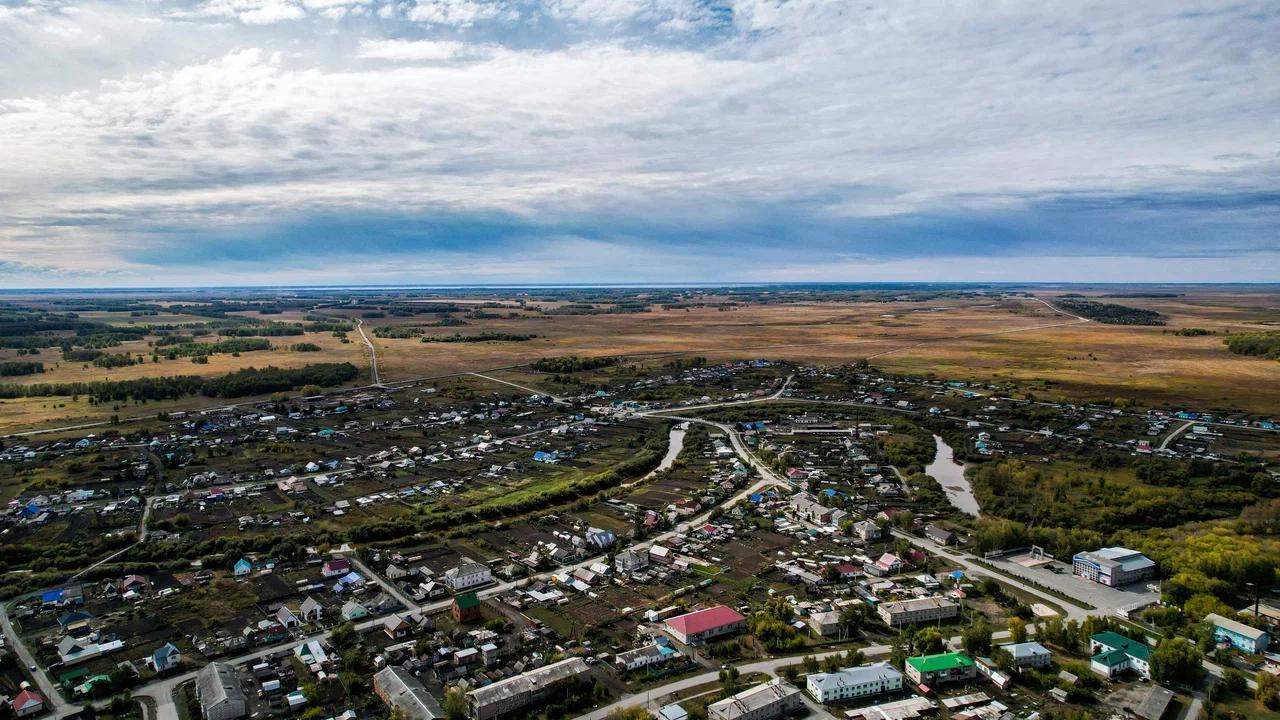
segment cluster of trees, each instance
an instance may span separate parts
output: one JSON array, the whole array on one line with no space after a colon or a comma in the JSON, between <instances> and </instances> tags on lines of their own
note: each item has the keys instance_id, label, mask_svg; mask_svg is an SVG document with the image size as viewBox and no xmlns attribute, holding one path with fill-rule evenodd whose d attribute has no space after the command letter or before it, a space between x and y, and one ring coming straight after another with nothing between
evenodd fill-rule
<instances>
[{"instance_id":1,"label":"cluster of trees","mask_svg":"<svg viewBox=\"0 0 1280 720\"><path fill-rule=\"evenodd\" d=\"M1202 328L1187 327L1189 328L1181 328L1173 332L1176 336L1190 337L1207 336L1215 334L1215 331Z\"/></svg>"},{"instance_id":2,"label":"cluster of trees","mask_svg":"<svg viewBox=\"0 0 1280 720\"><path fill-rule=\"evenodd\" d=\"M500 333L482 333L474 335L463 335L457 334L446 336L424 336L421 341L425 343L467 343L490 342L522 342L537 338L536 334Z\"/></svg>"},{"instance_id":3,"label":"cluster of trees","mask_svg":"<svg viewBox=\"0 0 1280 720\"><path fill-rule=\"evenodd\" d=\"M1224 339L1224 343L1230 352L1243 355L1264 357L1271 359L1280 360L1280 332L1260 332L1252 333L1235 334Z\"/></svg>"},{"instance_id":4,"label":"cluster of trees","mask_svg":"<svg viewBox=\"0 0 1280 720\"><path fill-rule=\"evenodd\" d=\"M68 347L64 347L62 351L62 356L65 361L72 362L91 362L103 354L103 351L95 349L75 349Z\"/></svg>"},{"instance_id":5,"label":"cluster of trees","mask_svg":"<svg viewBox=\"0 0 1280 720\"><path fill-rule=\"evenodd\" d=\"M307 385L332 387L354 379L358 374L358 369L350 363L326 363L292 369L266 368L247 368L219 377L179 376L149 377L126 380L65 383L10 384L0 385L0 399L60 396L86 396L94 403L164 400L175 399L197 394L228 398L288 391Z\"/></svg>"},{"instance_id":6,"label":"cluster of trees","mask_svg":"<svg viewBox=\"0 0 1280 720\"><path fill-rule=\"evenodd\" d=\"M129 400L142 401L175 399L199 393L205 379L195 376L167 376L116 381L104 381L61 383L41 383L26 385L0 384L0 398L8 399L25 397L76 396L87 396L92 403L120 402Z\"/></svg>"},{"instance_id":7,"label":"cluster of trees","mask_svg":"<svg viewBox=\"0 0 1280 720\"><path fill-rule=\"evenodd\" d=\"M1103 540L1102 533L1081 527L1062 527L1030 526L1025 523L985 515L978 519L971 536L978 550L984 552L1037 545L1056 557L1069 557L1082 550L1100 547Z\"/></svg>"},{"instance_id":8,"label":"cluster of trees","mask_svg":"<svg viewBox=\"0 0 1280 720\"><path fill-rule=\"evenodd\" d=\"M1276 566L1280 563L1280 542L1269 536L1256 536L1240 532L1234 527L1220 526L1189 534L1172 531L1151 532L1121 536L1121 540L1141 550L1158 563L1167 579L1161 583L1163 599L1193 621L1198 621L1210 611L1234 617L1229 605L1236 603L1236 596L1252 583L1255 588L1270 588L1277 580Z\"/></svg>"},{"instance_id":9,"label":"cluster of trees","mask_svg":"<svg viewBox=\"0 0 1280 720\"><path fill-rule=\"evenodd\" d=\"M1125 530L1170 527L1190 521L1234 517L1246 507L1258 501L1260 493L1273 493L1272 485L1258 467L1242 466L1213 468L1211 463L1184 463L1142 459L1129 466L1100 471L1065 463L1035 465L1015 459L979 464L968 475L984 513L1027 523L1034 526L1056 528L1091 528L1105 535Z\"/></svg>"},{"instance_id":10,"label":"cluster of trees","mask_svg":"<svg viewBox=\"0 0 1280 720\"><path fill-rule=\"evenodd\" d=\"M747 622L751 634L772 652L780 652L794 650L804 645L804 637L800 635L790 623L794 620L794 612L789 602L783 597L773 597L768 600L761 611L754 614Z\"/></svg>"},{"instance_id":11,"label":"cluster of trees","mask_svg":"<svg viewBox=\"0 0 1280 720\"><path fill-rule=\"evenodd\" d=\"M314 343L306 342L301 343L297 343L290 346L290 350L297 352L318 352L322 350L320 346Z\"/></svg>"},{"instance_id":12,"label":"cluster of trees","mask_svg":"<svg viewBox=\"0 0 1280 720\"><path fill-rule=\"evenodd\" d=\"M44 369L43 363L34 361L12 361L0 363L0 376L19 376L43 373Z\"/></svg>"},{"instance_id":13,"label":"cluster of trees","mask_svg":"<svg viewBox=\"0 0 1280 720\"><path fill-rule=\"evenodd\" d=\"M111 368L127 367L141 363L143 361L128 353L114 353L106 354L100 353L92 360L93 364L97 367L110 369Z\"/></svg>"},{"instance_id":14,"label":"cluster of trees","mask_svg":"<svg viewBox=\"0 0 1280 720\"><path fill-rule=\"evenodd\" d=\"M1072 313L1106 324L1129 325L1164 325L1166 321L1163 315L1154 311L1115 304L1071 298L1064 298L1055 301L1059 307Z\"/></svg>"},{"instance_id":15,"label":"cluster of trees","mask_svg":"<svg viewBox=\"0 0 1280 720\"><path fill-rule=\"evenodd\" d=\"M882 440L881 447L885 459L888 463L897 467L906 474L921 473L926 465L932 461L936 454L936 446L929 431L913 423L898 423L893 433Z\"/></svg>"},{"instance_id":16,"label":"cluster of trees","mask_svg":"<svg viewBox=\"0 0 1280 720\"><path fill-rule=\"evenodd\" d=\"M533 370L540 372L563 374L597 369L614 366L621 361L616 357L594 357L558 356L547 358L541 358L530 365Z\"/></svg>"},{"instance_id":17,"label":"cluster of trees","mask_svg":"<svg viewBox=\"0 0 1280 720\"><path fill-rule=\"evenodd\" d=\"M205 396L229 398L265 394L292 390L307 385L330 387L349 382L358 376L358 369L352 363L323 363L307 365L301 368L284 369L271 366L264 368L245 368L204 382L201 391Z\"/></svg>"},{"instance_id":18,"label":"cluster of trees","mask_svg":"<svg viewBox=\"0 0 1280 720\"><path fill-rule=\"evenodd\" d=\"M588 303L570 303L541 311L546 315L591 315L636 313L649 312L651 308L648 301L636 300L632 301L622 301L612 305L601 306Z\"/></svg>"},{"instance_id":19,"label":"cluster of trees","mask_svg":"<svg viewBox=\"0 0 1280 720\"><path fill-rule=\"evenodd\" d=\"M424 332L421 328L410 326L395 326L384 325L380 326L376 326L373 331L375 336L380 338L397 339L406 339L421 336Z\"/></svg>"},{"instance_id":20,"label":"cluster of trees","mask_svg":"<svg viewBox=\"0 0 1280 720\"><path fill-rule=\"evenodd\" d=\"M327 332L331 333L342 332L348 332L354 329L354 326L348 322L323 318L322 316L309 316L308 319L312 317L319 318L303 327L308 332Z\"/></svg>"},{"instance_id":21,"label":"cluster of trees","mask_svg":"<svg viewBox=\"0 0 1280 720\"><path fill-rule=\"evenodd\" d=\"M211 343L185 343L169 346L163 352L158 353L172 360L181 357L193 357L206 356L214 354L229 354L272 349L269 340L258 338L237 338Z\"/></svg>"},{"instance_id":22,"label":"cluster of trees","mask_svg":"<svg viewBox=\"0 0 1280 720\"><path fill-rule=\"evenodd\" d=\"M281 323L270 323L259 325L242 325L231 327L223 327L218 330L219 335L227 337L265 337L296 336L303 335L305 331L301 325Z\"/></svg>"}]
</instances>

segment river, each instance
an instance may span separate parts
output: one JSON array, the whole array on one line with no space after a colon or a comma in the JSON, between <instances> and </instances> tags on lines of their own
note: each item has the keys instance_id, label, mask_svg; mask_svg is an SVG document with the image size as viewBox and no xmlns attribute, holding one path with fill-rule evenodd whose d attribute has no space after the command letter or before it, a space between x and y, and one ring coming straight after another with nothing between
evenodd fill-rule
<instances>
[{"instance_id":1,"label":"river","mask_svg":"<svg viewBox=\"0 0 1280 720\"><path fill-rule=\"evenodd\" d=\"M939 435L933 435L937 452L932 463L925 467L925 473L938 481L952 505L963 512L976 517L980 512L980 507L973 493L972 488L965 476L965 465L955 462L953 449Z\"/></svg>"},{"instance_id":2,"label":"river","mask_svg":"<svg viewBox=\"0 0 1280 720\"><path fill-rule=\"evenodd\" d=\"M669 442L667 451L658 466L639 480L632 483L641 482L648 480L658 473L671 469L683 449L685 435L689 426L689 422L683 422L672 427L669 433Z\"/></svg>"}]
</instances>

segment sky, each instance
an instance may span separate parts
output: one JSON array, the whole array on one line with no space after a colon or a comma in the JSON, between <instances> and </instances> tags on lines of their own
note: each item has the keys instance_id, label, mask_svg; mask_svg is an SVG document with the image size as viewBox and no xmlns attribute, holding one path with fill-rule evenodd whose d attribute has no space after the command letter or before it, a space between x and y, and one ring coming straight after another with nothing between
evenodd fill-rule
<instances>
[{"instance_id":1,"label":"sky","mask_svg":"<svg viewBox=\"0 0 1280 720\"><path fill-rule=\"evenodd\" d=\"M1280 2L1127 2L770 0L119 0L0 0L0 288L261 284L397 284L887 281L1280 282Z\"/></svg>"}]
</instances>

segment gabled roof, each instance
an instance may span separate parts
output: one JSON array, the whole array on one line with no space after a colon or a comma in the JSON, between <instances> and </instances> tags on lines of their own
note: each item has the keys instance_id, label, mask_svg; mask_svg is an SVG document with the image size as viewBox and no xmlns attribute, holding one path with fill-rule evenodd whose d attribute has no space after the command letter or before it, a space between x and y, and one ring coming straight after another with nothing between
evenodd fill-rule
<instances>
[{"instance_id":1,"label":"gabled roof","mask_svg":"<svg viewBox=\"0 0 1280 720\"><path fill-rule=\"evenodd\" d=\"M1128 655L1143 661L1149 661L1150 648L1147 644L1129 638L1110 631L1105 631L1092 636L1091 641L1105 646L1109 648L1122 651Z\"/></svg>"},{"instance_id":2,"label":"gabled roof","mask_svg":"<svg viewBox=\"0 0 1280 720\"><path fill-rule=\"evenodd\" d=\"M41 695L29 689L24 689L13 699L12 706L15 711L19 711L25 708L43 705L43 699Z\"/></svg>"},{"instance_id":3,"label":"gabled roof","mask_svg":"<svg viewBox=\"0 0 1280 720\"><path fill-rule=\"evenodd\" d=\"M1123 651L1115 649L1105 651L1094 656L1091 660L1105 666L1111 668L1129 663L1129 656Z\"/></svg>"},{"instance_id":4,"label":"gabled roof","mask_svg":"<svg viewBox=\"0 0 1280 720\"><path fill-rule=\"evenodd\" d=\"M719 627L745 621L744 617L733 609L723 605L713 607L670 618L665 621L667 625L687 637Z\"/></svg>"}]
</instances>

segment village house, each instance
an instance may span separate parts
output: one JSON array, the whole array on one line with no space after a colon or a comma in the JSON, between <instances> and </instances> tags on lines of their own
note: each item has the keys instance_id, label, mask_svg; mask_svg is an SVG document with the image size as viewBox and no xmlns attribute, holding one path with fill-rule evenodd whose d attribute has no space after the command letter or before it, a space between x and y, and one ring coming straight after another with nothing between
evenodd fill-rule
<instances>
[{"instance_id":1,"label":"village house","mask_svg":"<svg viewBox=\"0 0 1280 720\"><path fill-rule=\"evenodd\" d=\"M863 520L854 524L853 529L853 534L864 544L880 539L882 533L878 524L871 520Z\"/></svg>"},{"instance_id":2,"label":"village house","mask_svg":"<svg viewBox=\"0 0 1280 720\"><path fill-rule=\"evenodd\" d=\"M303 601L300 607L298 615L304 622L318 623L323 618L324 612L324 607L312 597L308 596Z\"/></svg>"},{"instance_id":3,"label":"village house","mask_svg":"<svg viewBox=\"0 0 1280 720\"><path fill-rule=\"evenodd\" d=\"M321 571L322 576L327 578L340 577L346 575L352 571L352 566L349 560L342 558L332 558L324 562Z\"/></svg>"},{"instance_id":4,"label":"village house","mask_svg":"<svg viewBox=\"0 0 1280 720\"><path fill-rule=\"evenodd\" d=\"M885 553L873 563L864 564L864 571L869 574L881 577L887 577L901 572L903 568L903 564L902 560L892 553Z\"/></svg>"},{"instance_id":5,"label":"village house","mask_svg":"<svg viewBox=\"0 0 1280 720\"><path fill-rule=\"evenodd\" d=\"M939 545L946 546L954 545L957 543L956 536L952 532L941 527L935 524L928 524L925 529L925 534L928 539Z\"/></svg>"},{"instance_id":6,"label":"village house","mask_svg":"<svg viewBox=\"0 0 1280 720\"><path fill-rule=\"evenodd\" d=\"M182 658L181 653L177 647L171 643L167 643L147 657L145 661L155 672L160 673L175 668L179 666Z\"/></svg>"},{"instance_id":7,"label":"village house","mask_svg":"<svg viewBox=\"0 0 1280 720\"><path fill-rule=\"evenodd\" d=\"M642 647L619 653L615 656L615 664L620 671L630 671L665 663L680 655L675 650L667 645L653 643Z\"/></svg>"},{"instance_id":8,"label":"village house","mask_svg":"<svg viewBox=\"0 0 1280 720\"><path fill-rule=\"evenodd\" d=\"M614 559L614 566L618 573L623 574L629 574L643 570L649 566L649 555L645 550L630 549L619 552Z\"/></svg>"},{"instance_id":9,"label":"village house","mask_svg":"<svg viewBox=\"0 0 1280 720\"><path fill-rule=\"evenodd\" d=\"M44 699L40 694L24 686L23 688L10 702L11 708L15 716L20 718L40 713L44 710Z\"/></svg>"},{"instance_id":10,"label":"village house","mask_svg":"<svg viewBox=\"0 0 1280 720\"><path fill-rule=\"evenodd\" d=\"M481 604L475 592L471 591L463 593L455 597L451 605L451 615L456 623L472 623L483 619Z\"/></svg>"},{"instance_id":11,"label":"village house","mask_svg":"<svg viewBox=\"0 0 1280 720\"><path fill-rule=\"evenodd\" d=\"M708 640L738 632L746 629L746 620L741 614L723 604L669 618L665 622L666 628L675 638L686 644L695 645L704 643Z\"/></svg>"},{"instance_id":12,"label":"village house","mask_svg":"<svg viewBox=\"0 0 1280 720\"><path fill-rule=\"evenodd\" d=\"M1015 667L1019 669L1030 667L1035 668L1048 667L1051 663L1051 652L1040 644L1033 641L1028 642L1003 644L998 647L1009 652L1013 658Z\"/></svg>"}]
</instances>

